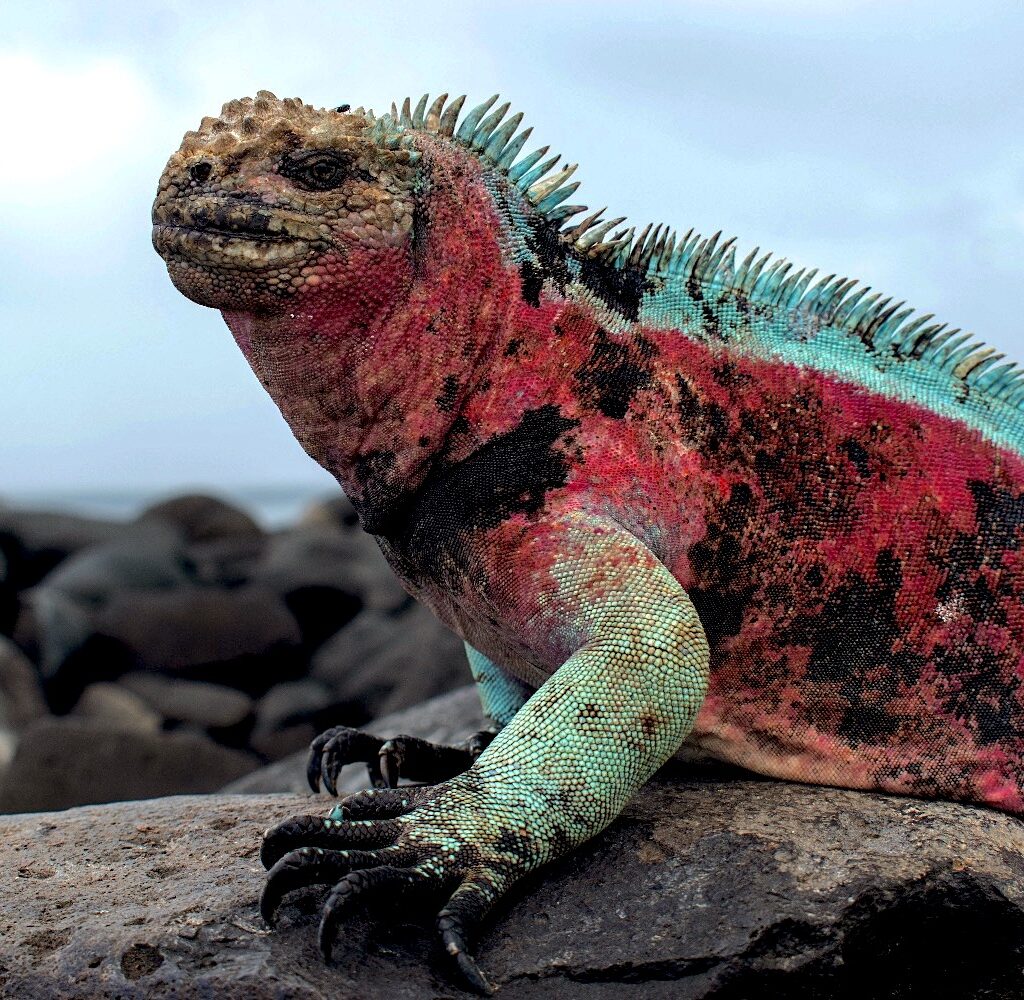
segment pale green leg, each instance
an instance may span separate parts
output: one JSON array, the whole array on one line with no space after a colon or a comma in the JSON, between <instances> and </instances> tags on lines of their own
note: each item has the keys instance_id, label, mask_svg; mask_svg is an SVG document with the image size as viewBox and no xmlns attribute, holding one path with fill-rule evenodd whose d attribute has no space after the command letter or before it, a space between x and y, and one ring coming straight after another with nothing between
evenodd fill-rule
<instances>
[{"instance_id":1,"label":"pale green leg","mask_svg":"<svg viewBox=\"0 0 1024 1000\"><path fill-rule=\"evenodd\" d=\"M472 646L467 641L465 648L472 675L476 684L484 714L499 730L507 725L532 694L532 689L507 673L506 671Z\"/></svg>"},{"instance_id":2,"label":"pale green leg","mask_svg":"<svg viewBox=\"0 0 1024 1000\"><path fill-rule=\"evenodd\" d=\"M263 846L264 864L273 865L264 895L272 903L284 887L340 879L325 901L319 940L326 955L341 917L358 893L452 892L437 921L443 944L469 984L483 992L489 986L467 950L467 939L494 901L522 876L600 832L618 814L632 795L676 752L692 728L708 686L709 651L704 631L690 598L655 555L640 540L614 522L574 513L530 527L514 552L501 554L501 576L490 582L489 599L509 613L505 625L543 662L561 657L562 665L518 710L468 770L434 786L374 790L346 799L343 810L329 817L296 817L269 832ZM495 699L499 716L514 703Z\"/></svg>"}]
</instances>

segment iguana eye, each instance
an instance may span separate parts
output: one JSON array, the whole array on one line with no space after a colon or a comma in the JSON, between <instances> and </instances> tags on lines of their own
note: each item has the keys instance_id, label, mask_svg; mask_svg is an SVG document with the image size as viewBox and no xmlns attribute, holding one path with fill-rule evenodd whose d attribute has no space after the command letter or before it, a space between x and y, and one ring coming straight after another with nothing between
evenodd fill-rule
<instances>
[{"instance_id":1,"label":"iguana eye","mask_svg":"<svg viewBox=\"0 0 1024 1000\"><path fill-rule=\"evenodd\" d=\"M347 159L339 153L329 150L308 150L291 154L285 158L280 167L280 173L293 181L299 186L307 190L325 191L338 187L350 176L349 164Z\"/></svg>"}]
</instances>

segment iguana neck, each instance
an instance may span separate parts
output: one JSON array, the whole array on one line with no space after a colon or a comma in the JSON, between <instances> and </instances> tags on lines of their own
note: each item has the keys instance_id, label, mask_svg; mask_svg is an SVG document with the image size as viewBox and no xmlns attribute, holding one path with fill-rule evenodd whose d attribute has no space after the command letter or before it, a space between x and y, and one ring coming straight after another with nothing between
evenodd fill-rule
<instances>
[{"instance_id":1,"label":"iguana neck","mask_svg":"<svg viewBox=\"0 0 1024 1000\"><path fill-rule=\"evenodd\" d=\"M358 284L307 284L287 311L270 315L225 310L223 316L258 378L276 402L303 448L338 479L370 533L386 532L445 449L448 436L472 387L483 377L507 311L500 304L518 296L518 273L502 265L499 218L483 183L479 162L438 145L426 152L433 160L418 208L412 241L407 246L351 250L338 273L357 276Z\"/></svg>"}]
</instances>

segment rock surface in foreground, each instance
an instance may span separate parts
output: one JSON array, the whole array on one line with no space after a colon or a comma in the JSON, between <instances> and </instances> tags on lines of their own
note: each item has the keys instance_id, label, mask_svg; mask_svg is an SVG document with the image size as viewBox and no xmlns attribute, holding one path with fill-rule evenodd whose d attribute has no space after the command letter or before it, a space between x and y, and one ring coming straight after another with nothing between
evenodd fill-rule
<instances>
[{"instance_id":1,"label":"rock surface in foreground","mask_svg":"<svg viewBox=\"0 0 1024 1000\"><path fill-rule=\"evenodd\" d=\"M1024 958L1024 826L1015 818L969 807L766 782L693 780L652 784L605 835L535 879L500 909L479 945L484 968L509 997L742 998L1020 997ZM0 924L0 996L13 997L394 998L464 996L444 978L429 916L413 923L407 906L373 922L357 919L342 929L332 967L322 965L314 943L318 891L297 892L285 901L279 931L267 933L255 907L263 876L258 860L259 831L290 813L322 809L326 801L284 795L173 798L0 819L0 892L6 902Z\"/></svg>"}]
</instances>

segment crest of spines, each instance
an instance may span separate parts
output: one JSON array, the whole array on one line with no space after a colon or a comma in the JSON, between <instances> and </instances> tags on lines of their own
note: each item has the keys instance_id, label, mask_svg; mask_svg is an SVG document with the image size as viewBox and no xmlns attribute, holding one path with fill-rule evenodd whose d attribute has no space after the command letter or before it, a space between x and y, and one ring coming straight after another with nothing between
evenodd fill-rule
<instances>
[{"instance_id":1,"label":"crest of spines","mask_svg":"<svg viewBox=\"0 0 1024 1000\"><path fill-rule=\"evenodd\" d=\"M999 364L1006 355L973 339L972 335L932 321L932 313L911 318L914 310L835 274L819 278L817 269L793 269L792 263L755 248L737 267L734 238L722 240L720 232L706 238L691 230L681 236L667 226L623 227L624 217L605 219L604 208L575 221L588 207L566 203L579 187L579 181L569 182L579 164L564 165L553 173L560 155L548 157L549 147L543 146L517 160L533 129L519 129L522 112L507 118L509 102L496 106L498 94L471 109L459 120L466 96L449 101L446 93L431 102L426 94L413 107L409 98L381 117L356 109L371 121L371 137L390 148L400 148L408 130L426 131L456 141L509 180L580 256L621 269L636 269L645 275L699 285L705 293L728 290L754 301L811 317L817 325L838 327L880 354L921 361L1013 406L1024 409L1024 371L1014 363Z\"/></svg>"}]
</instances>

